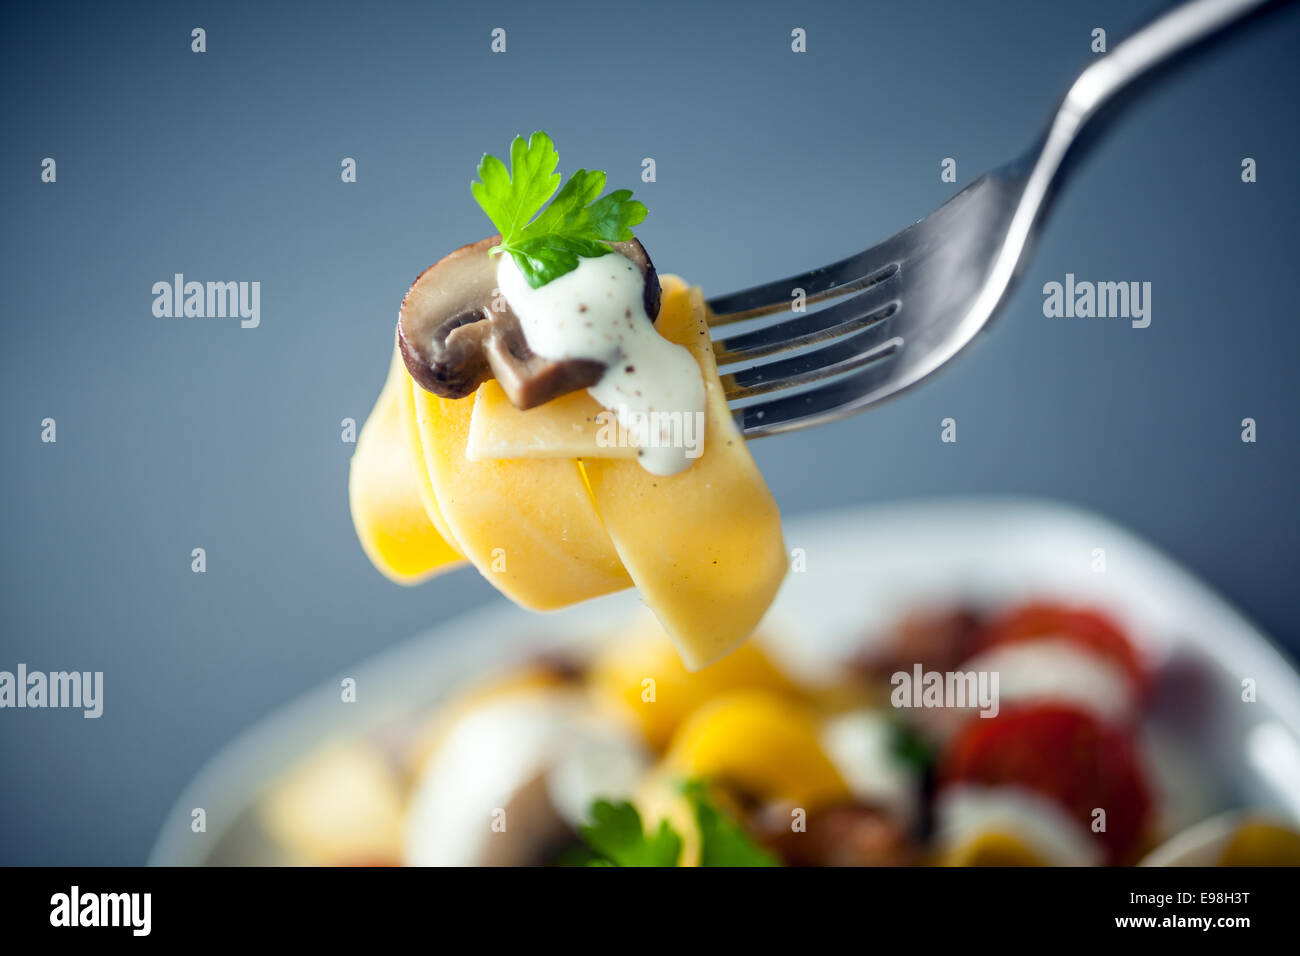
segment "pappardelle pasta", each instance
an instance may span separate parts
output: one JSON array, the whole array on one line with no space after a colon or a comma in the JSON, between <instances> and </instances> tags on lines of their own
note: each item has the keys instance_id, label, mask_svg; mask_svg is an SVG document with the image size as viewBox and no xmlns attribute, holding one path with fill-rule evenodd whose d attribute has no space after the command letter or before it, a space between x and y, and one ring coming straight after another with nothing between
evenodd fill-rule
<instances>
[{"instance_id":1,"label":"pappardelle pasta","mask_svg":"<svg viewBox=\"0 0 1300 956\"><path fill-rule=\"evenodd\" d=\"M753 631L774 598L787 568L778 510L728 410L711 343L707 309L701 291L670 275L661 279L627 224L640 221L626 190L592 201L604 185L580 170L530 224L495 216L487 188L510 188L529 172L558 185L553 148L542 133L512 147L512 179L501 181L505 165L485 156L475 194L502 234L457 250L420 275L404 299L388 379L359 437L350 475L350 501L358 538L375 566L398 584L415 584L469 562L508 598L529 609L550 610L634 586L662 623L689 669L704 667L731 651Z\"/></svg>"}]
</instances>

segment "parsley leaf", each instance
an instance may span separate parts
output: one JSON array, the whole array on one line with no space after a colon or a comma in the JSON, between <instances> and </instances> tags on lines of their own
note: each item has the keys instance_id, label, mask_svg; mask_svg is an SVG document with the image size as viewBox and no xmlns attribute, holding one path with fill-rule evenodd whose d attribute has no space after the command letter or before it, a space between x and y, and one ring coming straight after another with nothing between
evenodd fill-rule
<instances>
[{"instance_id":1,"label":"parsley leaf","mask_svg":"<svg viewBox=\"0 0 1300 956\"><path fill-rule=\"evenodd\" d=\"M558 156L550 137L538 130L526 142L518 135L511 145L511 166L509 171L501 160L489 154L484 155L478 167L480 181L471 184L472 194L506 241L520 231L547 201L559 185Z\"/></svg>"},{"instance_id":2,"label":"parsley leaf","mask_svg":"<svg viewBox=\"0 0 1300 956\"><path fill-rule=\"evenodd\" d=\"M909 724L900 719L890 721L889 727L889 740L888 745L891 755L902 763L922 773L935 762L937 755L936 747Z\"/></svg>"},{"instance_id":3,"label":"parsley leaf","mask_svg":"<svg viewBox=\"0 0 1300 956\"><path fill-rule=\"evenodd\" d=\"M645 219L646 207L632 198L631 190L617 190L599 198L607 180L604 171L578 169L559 190L558 155L548 134L537 130L526 141L518 135L511 145L509 170L499 158L485 154L478 168L479 180L470 184L473 196L501 234L501 240L490 253L510 253L529 285L535 289L576 268L580 257L595 258L610 252L608 243L633 239L632 227Z\"/></svg>"},{"instance_id":4,"label":"parsley leaf","mask_svg":"<svg viewBox=\"0 0 1300 956\"><path fill-rule=\"evenodd\" d=\"M756 844L742 828L722 812L707 797L703 782L691 780L683 788L683 793L695 812L700 831L701 854L700 865L706 867L776 867L781 865L776 857Z\"/></svg>"},{"instance_id":5,"label":"parsley leaf","mask_svg":"<svg viewBox=\"0 0 1300 956\"><path fill-rule=\"evenodd\" d=\"M588 866L653 867L675 867L681 850L681 839L666 820L661 821L659 829L655 834L646 834L639 814L635 807L626 802L615 804L600 799L592 804L591 814L594 823L578 828L582 837L602 858L587 861Z\"/></svg>"},{"instance_id":6,"label":"parsley leaf","mask_svg":"<svg viewBox=\"0 0 1300 956\"><path fill-rule=\"evenodd\" d=\"M614 803L598 799L591 807L592 824L579 827L580 835L594 853L589 855L577 850L568 857L568 863L590 866L676 866L681 855L682 839L667 820L660 820L658 832L646 833L637 809L628 802ZM781 864L776 857L755 844L742 827L732 820L709 799L703 782L692 781L683 785L682 792L695 814L700 836L700 865L720 867L775 867Z\"/></svg>"}]
</instances>

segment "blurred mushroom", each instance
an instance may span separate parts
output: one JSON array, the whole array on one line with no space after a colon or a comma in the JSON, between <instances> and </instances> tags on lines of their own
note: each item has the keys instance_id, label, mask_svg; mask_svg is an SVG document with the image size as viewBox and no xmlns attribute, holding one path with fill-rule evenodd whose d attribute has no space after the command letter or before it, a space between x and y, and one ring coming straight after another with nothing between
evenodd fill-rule
<instances>
[{"instance_id":1,"label":"blurred mushroom","mask_svg":"<svg viewBox=\"0 0 1300 956\"><path fill-rule=\"evenodd\" d=\"M580 693L566 690L529 690L518 693L497 695L465 711L441 735L417 780L409 803L404 838L405 859L411 865L527 865L543 862L548 852L566 842L596 796L617 800L628 796L644 772L646 762L634 737L615 722L603 719Z\"/></svg>"},{"instance_id":2,"label":"blurred mushroom","mask_svg":"<svg viewBox=\"0 0 1300 956\"><path fill-rule=\"evenodd\" d=\"M913 863L908 837L904 829L882 809L863 803L850 803L821 809L808 814L804 830L792 828L790 809L787 805L770 805L750 820L750 832L788 866L898 866Z\"/></svg>"}]
</instances>

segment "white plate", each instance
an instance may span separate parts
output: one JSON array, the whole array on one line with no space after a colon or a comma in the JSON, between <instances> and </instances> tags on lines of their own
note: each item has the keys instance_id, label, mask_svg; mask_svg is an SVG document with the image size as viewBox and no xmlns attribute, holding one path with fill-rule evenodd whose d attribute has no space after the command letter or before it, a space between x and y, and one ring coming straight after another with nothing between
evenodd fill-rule
<instances>
[{"instance_id":1,"label":"white plate","mask_svg":"<svg viewBox=\"0 0 1300 956\"><path fill-rule=\"evenodd\" d=\"M920 502L820 513L786 523L787 547L802 549L807 571L790 574L764 626L771 650L810 680L829 673L871 633L882 631L907 610L952 600L997 606L1037 596L1102 607L1124 624L1158 667L1146 744L1166 806L1164 827L1169 833L1228 806L1257 806L1300 821L1300 677L1254 625L1170 559L1109 521L1070 507L1040 501L985 499ZM251 808L278 775L325 740L358 734L423 712L464 682L504 669L538 651L585 648L621 629L640 603L630 591L547 615L530 614L503 603L456 618L374 658L259 723L216 755L181 795L160 832L149 862L156 865L279 862L257 833ZM357 679L357 702L341 703L341 678ZM191 811L201 807L206 813L207 833L191 832ZM1243 679L1256 682L1257 701L1242 701ZM1094 570L1103 552L1105 570Z\"/></svg>"}]
</instances>

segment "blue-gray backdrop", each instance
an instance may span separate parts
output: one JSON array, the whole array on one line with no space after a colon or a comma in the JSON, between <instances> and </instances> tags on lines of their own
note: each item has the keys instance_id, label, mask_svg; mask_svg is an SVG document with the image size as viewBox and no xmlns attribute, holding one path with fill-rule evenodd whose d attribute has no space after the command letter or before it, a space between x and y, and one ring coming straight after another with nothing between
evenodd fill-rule
<instances>
[{"instance_id":1,"label":"blue-gray backdrop","mask_svg":"<svg viewBox=\"0 0 1300 956\"><path fill-rule=\"evenodd\" d=\"M3 532L0 536L0 668L105 670L105 715L0 710L0 863L141 863L170 801L217 746L300 691L460 610L498 597L471 571L405 591L381 579L358 549L347 512L341 418L364 418L382 380L396 307L410 279L445 252L490 230L467 190L478 156L540 126L557 140L563 169L603 167L614 186L634 186L651 211L639 232L659 265L718 293L829 261L873 243L927 213L955 190L939 180L940 160L955 157L960 185L1026 147L1076 71L1089 61L1091 30L1105 27L1112 43L1153 11L1149 3L939 2L750 3L271 3L4 4L0 31L4 288L0 349ZM1295 304L1298 11L1289 10L1150 95L1116 128L1062 198L1017 296L990 336L946 373L895 403L837 425L757 443L754 452L785 511L934 494L1020 493L1064 499L1102 512L1155 541L1202 575L1294 651L1300 635L1293 577L1300 563L1296 526L1299 325ZM150 286L179 272L192 279L260 281L262 324L154 318ZM1153 283L1153 324L1044 318L1042 284L1065 276ZM958 445L938 442L940 418L959 418ZM191 574L191 548L207 549L207 574ZM507 29L507 53L489 52L492 28ZM1259 442L1241 443L1240 421L1257 419ZM792 28L807 29L807 54L790 52ZM640 183L642 157L657 160L657 183ZM1258 160L1258 183L1240 181L1242 158ZM341 183L342 158L357 159L358 182ZM207 52L191 52L192 28L206 29ZM57 443L40 441L44 418L57 420ZM41 182L43 158L57 160L57 182Z\"/></svg>"}]
</instances>

